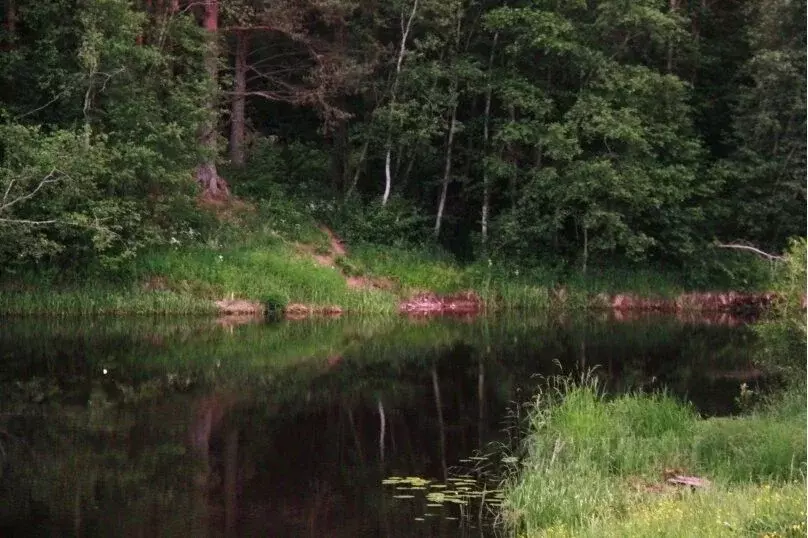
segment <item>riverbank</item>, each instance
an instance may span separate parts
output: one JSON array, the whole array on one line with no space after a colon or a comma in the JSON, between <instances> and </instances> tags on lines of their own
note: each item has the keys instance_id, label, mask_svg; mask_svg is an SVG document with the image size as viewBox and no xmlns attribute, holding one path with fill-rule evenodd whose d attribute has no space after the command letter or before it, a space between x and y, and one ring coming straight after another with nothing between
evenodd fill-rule
<instances>
[{"instance_id":1,"label":"riverbank","mask_svg":"<svg viewBox=\"0 0 808 538\"><path fill-rule=\"evenodd\" d=\"M801 383L743 416L701 419L692 408L664 395L630 394L607 400L592 379L577 385L565 380L552 382L534 399L528 423L529 435L523 447L523 459L507 489L503 513L506 523L520 536L536 537L541 536L668 536L672 537L755 536L805 536L806 411L805 386ZM693 487L676 483L691 482Z\"/></svg>"},{"instance_id":2,"label":"riverbank","mask_svg":"<svg viewBox=\"0 0 808 538\"><path fill-rule=\"evenodd\" d=\"M760 292L761 282L751 286L748 279L737 279L738 290L701 293L716 288L708 283L693 290L685 275L638 267L623 268L591 266L587 275L544 267L518 267L504 261L488 260L463 264L436 248L397 247L368 244L348 245L328 228L317 224L312 218L286 210L280 216L261 212L245 204L215 208L218 227L204 234L190 230L164 247L143 251L123 266L78 272L5 273L0 280L0 315L107 315L130 314L188 315L288 313L292 317L349 313L374 314L430 314L555 308L597 308L623 312L652 310L670 312L697 311L738 312L763 308L770 305L773 295Z\"/></svg>"},{"instance_id":3,"label":"riverbank","mask_svg":"<svg viewBox=\"0 0 808 538\"><path fill-rule=\"evenodd\" d=\"M291 318L311 315L370 314L396 314L425 315L450 313L472 315L487 311L565 308L611 310L624 314L637 311L749 313L768 307L776 296L759 292L689 292L670 275L646 271L592 271L586 279L577 276L566 281L537 269L524 273L481 263L463 265L430 253L364 244L348 252L345 246L335 249L338 240L323 233L320 243L305 244L274 238L217 248L199 245L169 248L142 253L123 274L111 276L16 275L0 281L0 315L191 315L288 313Z\"/></svg>"}]
</instances>

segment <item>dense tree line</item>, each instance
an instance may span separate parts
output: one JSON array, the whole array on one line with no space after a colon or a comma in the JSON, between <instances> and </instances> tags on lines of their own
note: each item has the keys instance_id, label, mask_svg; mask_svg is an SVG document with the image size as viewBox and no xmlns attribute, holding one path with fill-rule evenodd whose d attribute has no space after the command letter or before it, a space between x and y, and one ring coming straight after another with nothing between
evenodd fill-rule
<instances>
[{"instance_id":1,"label":"dense tree line","mask_svg":"<svg viewBox=\"0 0 808 538\"><path fill-rule=\"evenodd\" d=\"M105 264L122 264L140 248L165 241L176 230L199 218L193 197L261 196L269 184L285 184L289 192L315 193L345 221L376 222L374 240L402 237L441 242L462 254L516 256L527 261L563 260L578 267L607 259L684 261L702 255L708 243L739 241L779 252L790 236L806 234L805 0L390 0L5 0L0 51L0 261L101 259Z\"/></svg>"}]
</instances>

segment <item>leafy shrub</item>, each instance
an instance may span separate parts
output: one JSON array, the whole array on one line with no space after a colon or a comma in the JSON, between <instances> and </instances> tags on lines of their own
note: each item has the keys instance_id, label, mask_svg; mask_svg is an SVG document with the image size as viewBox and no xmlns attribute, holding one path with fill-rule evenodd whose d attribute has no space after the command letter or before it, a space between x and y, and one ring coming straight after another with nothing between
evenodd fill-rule
<instances>
[{"instance_id":1,"label":"leafy shrub","mask_svg":"<svg viewBox=\"0 0 808 538\"><path fill-rule=\"evenodd\" d=\"M225 167L222 173L230 180L235 194L256 199L275 199L289 192L293 196L305 198L312 193L322 192L321 180L327 176L329 168L329 158L327 152L312 145L301 142L282 143L271 137L262 137L255 141L248 155L245 166L241 168Z\"/></svg>"},{"instance_id":2,"label":"leafy shrub","mask_svg":"<svg viewBox=\"0 0 808 538\"><path fill-rule=\"evenodd\" d=\"M430 218L420 212L416 205L404 199L395 197L389 200L387 206L382 206L379 202L375 201L366 204L357 199L349 199L330 215L329 221L333 228L349 241L355 243L369 243L394 246L410 246L420 244L430 237L429 223Z\"/></svg>"}]
</instances>

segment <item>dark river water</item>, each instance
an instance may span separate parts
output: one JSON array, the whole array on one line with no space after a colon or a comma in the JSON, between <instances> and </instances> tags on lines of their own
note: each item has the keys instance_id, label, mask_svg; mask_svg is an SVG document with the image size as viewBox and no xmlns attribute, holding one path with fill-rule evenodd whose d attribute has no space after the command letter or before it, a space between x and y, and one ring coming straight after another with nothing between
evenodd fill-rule
<instances>
[{"instance_id":1,"label":"dark river water","mask_svg":"<svg viewBox=\"0 0 808 538\"><path fill-rule=\"evenodd\" d=\"M660 316L618 321L607 316L574 317L524 314L471 320L344 319L241 324L202 319L1 320L0 330L0 536L176 536L347 537L494 536L490 507L454 504L435 506L416 490L412 496L382 481L390 477L419 477L439 483L463 474L477 476L481 454L491 454L491 443L518 444L520 416L541 376L595 369L608 391L663 388L692 403L705 415L733 413L741 382L763 383L752 363L749 326Z\"/></svg>"}]
</instances>

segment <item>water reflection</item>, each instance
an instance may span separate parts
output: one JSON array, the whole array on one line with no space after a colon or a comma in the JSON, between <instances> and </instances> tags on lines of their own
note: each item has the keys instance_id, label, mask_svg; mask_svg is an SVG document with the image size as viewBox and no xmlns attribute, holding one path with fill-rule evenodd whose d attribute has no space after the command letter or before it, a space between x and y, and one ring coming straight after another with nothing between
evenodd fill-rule
<instances>
[{"instance_id":1,"label":"water reflection","mask_svg":"<svg viewBox=\"0 0 808 538\"><path fill-rule=\"evenodd\" d=\"M422 499L398 499L382 481L390 476L427 478L446 484L453 469L492 441L518 435L518 429L505 429L517 403L529 397L537 375L597 366L611 391L665 386L709 414L732 412L739 384L756 372L751 367L751 332L743 326L659 317L628 320L562 317L456 320L348 319L269 324L215 322L207 320L124 319L84 321L4 320L0 339L0 536L426 536L492 535L492 529L477 524L461 525L459 507ZM439 511L426 510L426 504L443 504Z\"/></svg>"}]
</instances>

